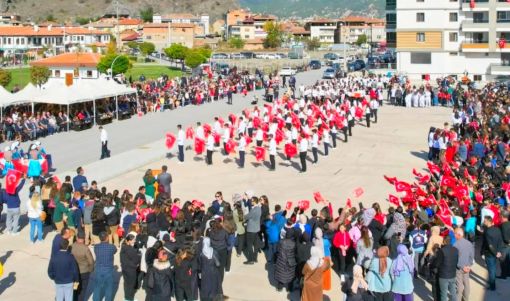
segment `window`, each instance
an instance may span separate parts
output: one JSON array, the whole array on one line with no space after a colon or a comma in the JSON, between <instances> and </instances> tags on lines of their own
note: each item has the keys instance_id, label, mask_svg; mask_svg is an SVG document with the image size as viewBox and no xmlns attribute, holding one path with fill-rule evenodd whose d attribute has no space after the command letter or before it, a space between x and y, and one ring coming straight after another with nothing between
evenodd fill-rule
<instances>
[{"instance_id":1,"label":"window","mask_svg":"<svg viewBox=\"0 0 510 301\"><path fill-rule=\"evenodd\" d=\"M245 35L245 39L249 39L249 35Z\"/></svg>"},{"instance_id":2,"label":"window","mask_svg":"<svg viewBox=\"0 0 510 301\"><path fill-rule=\"evenodd\" d=\"M93 73L92 70L87 70L86 75L88 77L92 77Z\"/></svg>"},{"instance_id":3,"label":"window","mask_svg":"<svg viewBox=\"0 0 510 301\"><path fill-rule=\"evenodd\" d=\"M416 13L416 22L425 22L425 14L423 13Z\"/></svg>"},{"instance_id":4,"label":"window","mask_svg":"<svg viewBox=\"0 0 510 301\"><path fill-rule=\"evenodd\" d=\"M449 42L457 42L458 40L458 33L456 32L450 32L449 35Z\"/></svg>"},{"instance_id":5,"label":"window","mask_svg":"<svg viewBox=\"0 0 510 301\"><path fill-rule=\"evenodd\" d=\"M410 57L411 64L431 64L431 53L429 52L412 52L411 55L411 59Z\"/></svg>"},{"instance_id":6,"label":"window","mask_svg":"<svg viewBox=\"0 0 510 301\"><path fill-rule=\"evenodd\" d=\"M498 11L497 14L497 22L500 23L510 23L510 11Z\"/></svg>"},{"instance_id":7,"label":"window","mask_svg":"<svg viewBox=\"0 0 510 301\"><path fill-rule=\"evenodd\" d=\"M457 22L458 20L458 13L454 12L452 13L450 13L449 16L449 21L452 22Z\"/></svg>"},{"instance_id":8,"label":"window","mask_svg":"<svg viewBox=\"0 0 510 301\"><path fill-rule=\"evenodd\" d=\"M425 42L425 33L417 33L416 36L416 41L419 42Z\"/></svg>"},{"instance_id":9,"label":"window","mask_svg":"<svg viewBox=\"0 0 510 301\"><path fill-rule=\"evenodd\" d=\"M481 81L482 79L482 75L475 75L473 76L474 80L475 81Z\"/></svg>"},{"instance_id":10,"label":"window","mask_svg":"<svg viewBox=\"0 0 510 301\"><path fill-rule=\"evenodd\" d=\"M458 56L458 53L456 52L450 52L449 55L452 56Z\"/></svg>"},{"instance_id":11,"label":"window","mask_svg":"<svg viewBox=\"0 0 510 301\"><path fill-rule=\"evenodd\" d=\"M416 2L424 2L424 0L416 0Z\"/></svg>"},{"instance_id":12,"label":"window","mask_svg":"<svg viewBox=\"0 0 510 301\"><path fill-rule=\"evenodd\" d=\"M54 73L54 77L58 78L59 76L60 78L60 70L55 70Z\"/></svg>"}]
</instances>

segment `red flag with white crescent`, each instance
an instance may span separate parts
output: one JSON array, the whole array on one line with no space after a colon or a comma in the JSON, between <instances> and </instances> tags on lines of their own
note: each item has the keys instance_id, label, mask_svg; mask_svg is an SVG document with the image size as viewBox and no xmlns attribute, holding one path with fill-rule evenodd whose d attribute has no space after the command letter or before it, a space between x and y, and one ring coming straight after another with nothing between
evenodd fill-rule
<instances>
[{"instance_id":1,"label":"red flag with white crescent","mask_svg":"<svg viewBox=\"0 0 510 301\"><path fill-rule=\"evenodd\" d=\"M8 194L14 194L16 191L16 189L20 180L23 174L19 171L14 169L9 169L6 175L5 180L5 189Z\"/></svg>"}]
</instances>

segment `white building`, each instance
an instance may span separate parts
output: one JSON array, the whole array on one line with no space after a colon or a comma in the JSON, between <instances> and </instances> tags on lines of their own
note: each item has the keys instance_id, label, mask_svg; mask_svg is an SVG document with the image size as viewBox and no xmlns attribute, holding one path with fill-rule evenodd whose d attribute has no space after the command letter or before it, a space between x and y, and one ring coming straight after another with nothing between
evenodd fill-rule
<instances>
[{"instance_id":1,"label":"white building","mask_svg":"<svg viewBox=\"0 0 510 301\"><path fill-rule=\"evenodd\" d=\"M510 38L510 7L506 1L496 0L475 0L473 8L470 1L462 0L428 0L418 1L396 0L396 27L397 67L398 71L416 79L429 74L432 79L447 75L455 75L459 78L466 74L472 80L489 80L498 75L510 75L510 47L501 48L499 42L501 38Z\"/></svg>"},{"instance_id":2,"label":"white building","mask_svg":"<svg viewBox=\"0 0 510 301\"><path fill-rule=\"evenodd\" d=\"M71 76L76 79L80 78L83 79L96 79L99 77L99 73L97 69L97 65L100 61L101 55L96 53L65 53L31 62L30 64L34 66L43 66L48 68L51 72L51 78L59 78L63 79L67 76Z\"/></svg>"},{"instance_id":3,"label":"white building","mask_svg":"<svg viewBox=\"0 0 510 301\"><path fill-rule=\"evenodd\" d=\"M197 35L203 35L205 36L210 34L210 18L208 14L204 14L197 16L192 14L186 13L174 13L176 14L160 15L153 15L153 23L166 23L189 24L194 24L201 28L197 30Z\"/></svg>"},{"instance_id":4,"label":"white building","mask_svg":"<svg viewBox=\"0 0 510 301\"><path fill-rule=\"evenodd\" d=\"M336 20L324 19L318 19L310 21L305 23L305 29L310 31L310 38L312 39L316 38L322 43L334 43L336 39L338 23Z\"/></svg>"}]
</instances>

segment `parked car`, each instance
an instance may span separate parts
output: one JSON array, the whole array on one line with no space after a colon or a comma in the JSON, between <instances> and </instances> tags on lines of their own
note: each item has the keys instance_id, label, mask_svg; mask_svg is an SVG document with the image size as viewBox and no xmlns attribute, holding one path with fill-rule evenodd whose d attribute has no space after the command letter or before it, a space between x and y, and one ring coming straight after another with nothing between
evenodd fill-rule
<instances>
[{"instance_id":1,"label":"parked car","mask_svg":"<svg viewBox=\"0 0 510 301\"><path fill-rule=\"evenodd\" d=\"M230 56L231 59L242 59L245 57L240 53L232 53Z\"/></svg>"},{"instance_id":2,"label":"parked car","mask_svg":"<svg viewBox=\"0 0 510 301\"><path fill-rule=\"evenodd\" d=\"M311 60L309 63L309 67L312 69L320 69L321 67L321 62L318 60Z\"/></svg>"},{"instance_id":3,"label":"parked car","mask_svg":"<svg viewBox=\"0 0 510 301\"><path fill-rule=\"evenodd\" d=\"M292 76L296 74L296 69L293 68L289 66L285 67L282 67L282 68L279 73L280 76Z\"/></svg>"},{"instance_id":4,"label":"parked car","mask_svg":"<svg viewBox=\"0 0 510 301\"><path fill-rule=\"evenodd\" d=\"M326 53L323 58L326 60L333 60L338 58L338 56L334 53Z\"/></svg>"},{"instance_id":5,"label":"parked car","mask_svg":"<svg viewBox=\"0 0 510 301\"><path fill-rule=\"evenodd\" d=\"M327 68L323 73L323 77L321 78L326 79L334 79L336 76L336 70L333 68Z\"/></svg>"},{"instance_id":6,"label":"parked car","mask_svg":"<svg viewBox=\"0 0 510 301\"><path fill-rule=\"evenodd\" d=\"M303 55L299 53L295 52L289 52L288 54L288 58L291 59L302 59L303 57Z\"/></svg>"},{"instance_id":7,"label":"parked car","mask_svg":"<svg viewBox=\"0 0 510 301\"><path fill-rule=\"evenodd\" d=\"M214 67L214 69L217 73L224 74L228 74L230 69L228 64L226 63L216 63Z\"/></svg>"},{"instance_id":8,"label":"parked car","mask_svg":"<svg viewBox=\"0 0 510 301\"><path fill-rule=\"evenodd\" d=\"M228 54L224 53L214 53L213 55L212 53L211 59L229 59L229 58Z\"/></svg>"},{"instance_id":9,"label":"parked car","mask_svg":"<svg viewBox=\"0 0 510 301\"><path fill-rule=\"evenodd\" d=\"M275 54L276 58L281 59L287 58L287 55L284 53L277 53Z\"/></svg>"},{"instance_id":10,"label":"parked car","mask_svg":"<svg viewBox=\"0 0 510 301\"><path fill-rule=\"evenodd\" d=\"M242 52L240 53L244 58L249 59L251 59L256 57L255 53L253 52Z\"/></svg>"},{"instance_id":11,"label":"parked car","mask_svg":"<svg viewBox=\"0 0 510 301\"><path fill-rule=\"evenodd\" d=\"M348 70L351 71L358 71L364 69L366 66L365 62L363 60L359 59L352 61L348 63Z\"/></svg>"}]
</instances>

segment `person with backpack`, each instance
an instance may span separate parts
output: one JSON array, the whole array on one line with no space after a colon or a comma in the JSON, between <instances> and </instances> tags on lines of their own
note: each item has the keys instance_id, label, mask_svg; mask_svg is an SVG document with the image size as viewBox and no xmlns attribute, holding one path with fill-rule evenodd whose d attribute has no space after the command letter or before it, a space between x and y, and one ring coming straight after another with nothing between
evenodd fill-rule
<instances>
[{"instance_id":1,"label":"person with backpack","mask_svg":"<svg viewBox=\"0 0 510 301\"><path fill-rule=\"evenodd\" d=\"M427 241L427 235L425 231L421 229L421 224L419 224L410 232L409 237L410 246L412 250L413 254L415 271L414 272L414 277L417 278L424 252Z\"/></svg>"},{"instance_id":2,"label":"person with backpack","mask_svg":"<svg viewBox=\"0 0 510 301\"><path fill-rule=\"evenodd\" d=\"M120 212L115 206L111 197L106 197L104 201L105 205L104 209L104 213L108 230L109 238L109 242L113 244L119 249L119 236L117 230L119 226L120 220Z\"/></svg>"}]
</instances>

